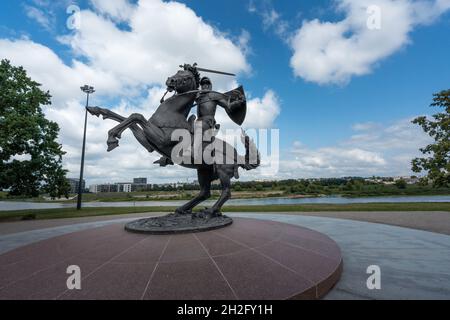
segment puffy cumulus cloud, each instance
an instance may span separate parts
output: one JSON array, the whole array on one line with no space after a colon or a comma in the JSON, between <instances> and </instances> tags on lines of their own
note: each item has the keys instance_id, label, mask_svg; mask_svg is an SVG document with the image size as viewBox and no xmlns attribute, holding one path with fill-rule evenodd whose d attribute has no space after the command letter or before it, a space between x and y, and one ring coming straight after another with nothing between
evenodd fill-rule
<instances>
[{"instance_id":1,"label":"puffy cumulus cloud","mask_svg":"<svg viewBox=\"0 0 450 320\"><path fill-rule=\"evenodd\" d=\"M334 146L315 149L311 149L296 140L291 149L291 157L286 160L282 160L280 164L280 174L284 177L331 177L354 176L368 176L373 175L386 176L407 175L412 173L409 169L413 158L420 155L419 148L428 144L432 140L420 128L412 124L410 119L404 119L389 125L370 123L361 123L354 126L355 134Z\"/></svg>"},{"instance_id":2,"label":"puffy cumulus cloud","mask_svg":"<svg viewBox=\"0 0 450 320\"><path fill-rule=\"evenodd\" d=\"M288 175L296 175L299 177L330 177L354 175L371 175L382 167L386 165L386 161L380 153L365 150L358 148L328 147L315 150L310 150L306 148L295 148L293 151L294 159L282 163L282 168Z\"/></svg>"},{"instance_id":3,"label":"puffy cumulus cloud","mask_svg":"<svg viewBox=\"0 0 450 320\"><path fill-rule=\"evenodd\" d=\"M53 97L52 101L54 106L58 108L64 108L69 100L79 97L80 93L79 84L90 83L95 84L97 90L104 95L113 95L118 93L121 86L119 79L109 72L93 66L89 66L75 59L71 66L66 65L52 49L28 39L18 39L14 40L0 39L0 57L11 60L11 64L23 66L27 71L29 76L33 79L42 84L43 89L50 90Z\"/></svg>"},{"instance_id":4,"label":"puffy cumulus cloud","mask_svg":"<svg viewBox=\"0 0 450 320\"><path fill-rule=\"evenodd\" d=\"M95 0L93 3L95 10L83 10L80 14L80 26L75 33L60 37L61 41L71 47L74 52L89 60L90 64L114 74L126 86L136 86L152 83L161 84L170 75L175 73L179 64L196 62L201 66L224 70L235 73L245 73L250 71L250 66L239 43L235 43L226 35L205 22L192 10L185 5L177 2L164 2L160 0L141 0L136 5L124 0L119 1ZM223 87L228 80L224 77L212 77L215 81ZM122 27L117 22L125 19L127 28Z\"/></svg>"},{"instance_id":5,"label":"puffy cumulus cloud","mask_svg":"<svg viewBox=\"0 0 450 320\"><path fill-rule=\"evenodd\" d=\"M247 61L245 52L249 50L250 35L245 31L232 42L232 36L228 36L206 23L189 8L183 4L175 2L165 2L158 0L143 0L134 5L126 0L118 1L92 0L93 9L80 11L80 28L69 34L58 37L61 42L69 46L74 55L70 64L65 64L50 48L28 39L18 39L14 40L0 39L0 55L9 59L15 64L23 65L34 79L42 83L45 89L50 89L55 99L65 100L70 97L79 97L78 84L90 83L95 86L99 94L113 97L122 96L140 96L141 92L154 85L163 85L167 77L174 74L178 69L178 64L198 62L202 66L240 74L250 72L251 68ZM232 78L210 75L217 89L227 88L231 89L235 82ZM122 19L128 28L123 27Z\"/></svg>"},{"instance_id":6,"label":"puffy cumulus cloud","mask_svg":"<svg viewBox=\"0 0 450 320\"><path fill-rule=\"evenodd\" d=\"M274 121L279 114L281 109L280 106L281 103L279 98L273 90L268 90L262 98L254 98L249 100L248 103L247 120L245 126L249 128L274 128Z\"/></svg>"},{"instance_id":7,"label":"puffy cumulus cloud","mask_svg":"<svg viewBox=\"0 0 450 320\"><path fill-rule=\"evenodd\" d=\"M128 21L130 17L134 10L134 7L126 0L117 0L113 1L103 0L91 0L92 5L95 7L98 12L103 14L119 22L124 21Z\"/></svg>"},{"instance_id":8,"label":"puffy cumulus cloud","mask_svg":"<svg viewBox=\"0 0 450 320\"><path fill-rule=\"evenodd\" d=\"M387 126L380 124L369 122L364 128L363 124L360 124L358 132L342 143L344 146L355 146L369 150L373 150L385 154L386 156L395 155L399 153L406 153L411 155L411 159L419 153L418 149L430 143L432 140L428 135L424 133L420 127L411 123L412 119L404 119ZM405 164L406 168L410 166Z\"/></svg>"},{"instance_id":9,"label":"puffy cumulus cloud","mask_svg":"<svg viewBox=\"0 0 450 320\"><path fill-rule=\"evenodd\" d=\"M262 98L257 97L249 99L247 102L247 113L246 120L243 126L250 129L263 129L274 128L275 124L274 122L278 116L281 110L281 103L279 98L274 91L269 89ZM221 127L228 129L239 129L239 127L235 124L232 121L225 112L225 111L218 107L217 118L217 122L221 124Z\"/></svg>"},{"instance_id":10,"label":"puffy cumulus cloud","mask_svg":"<svg viewBox=\"0 0 450 320\"><path fill-rule=\"evenodd\" d=\"M0 57L9 59L15 65L22 65L33 79L42 84L43 89L50 90L52 97L52 106L45 109L46 115L60 125L60 140L65 151L64 166L70 171L69 176L78 176L81 153L82 129L84 118L84 97L78 86L87 83L94 86L97 91L91 100L91 105L101 105L125 116L138 112L149 118L159 104L159 100L165 91L164 83L167 77L177 72L179 64L197 62L202 66L242 74L252 71L245 55L249 49L250 34L244 31L236 37L221 32L207 23L186 5L175 2L165 2L158 0L142 0L135 4L125 0L117 1L91 0L91 10L82 10L80 28L57 38L72 51L71 61L64 61L50 48L27 38L13 39L0 39ZM128 181L135 176L146 176L153 182L183 181L196 178L195 171L175 166L163 170L151 163L160 157L157 153L150 154L139 144L129 130L124 133L119 147L110 153L106 152L107 131L117 123L89 116L88 120L85 176L89 184L110 181ZM252 122L251 126L270 124L280 111L275 93L269 91L262 99L256 98L249 101L249 120L254 121L254 114L260 115L262 120L258 125ZM237 87L237 82L233 78L210 75L216 90L229 90Z\"/></svg>"},{"instance_id":11,"label":"puffy cumulus cloud","mask_svg":"<svg viewBox=\"0 0 450 320\"><path fill-rule=\"evenodd\" d=\"M336 22L322 21L317 20L305 21L292 38L290 44L294 52L290 62L296 76L300 77L308 81L320 84L345 84L354 76L360 76L370 73L377 62L395 53L410 42L409 35L414 28L422 24L429 24L450 8L450 0L336 0L338 11L344 13L345 19ZM368 28L368 22L372 17L376 17L379 11L380 28Z\"/></svg>"}]
</instances>

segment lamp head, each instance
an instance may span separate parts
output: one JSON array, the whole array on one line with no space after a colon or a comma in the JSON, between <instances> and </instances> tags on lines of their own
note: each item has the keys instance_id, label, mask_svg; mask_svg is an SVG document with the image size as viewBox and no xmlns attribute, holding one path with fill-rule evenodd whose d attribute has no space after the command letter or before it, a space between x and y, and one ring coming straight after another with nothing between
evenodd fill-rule
<instances>
[{"instance_id":1,"label":"lamp head","mask_svg":"<svg viewBox=\"0 0 450 320\"><path fill-rule=\"evenodd\" d=\"M84 92L88 94L91 94L95 92L95 90L93 86L85 85L79 88Z\"/></svg>"}]
</instances>

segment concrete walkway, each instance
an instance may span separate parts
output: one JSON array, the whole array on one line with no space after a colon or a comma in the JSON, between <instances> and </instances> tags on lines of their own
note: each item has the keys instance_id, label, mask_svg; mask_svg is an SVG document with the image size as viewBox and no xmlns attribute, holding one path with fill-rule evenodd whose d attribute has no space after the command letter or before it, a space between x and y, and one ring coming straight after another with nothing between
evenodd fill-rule
<instances>
[{"instance_id":1,"label":"concrete walkway","mask_svg":"<svg viewBox=\"0 0 450 320\"><path fill-rule=\"evenodd\" d=\"M429 211L399 212L362 211L358 212L291 212L287 213L277 212L269 212L261 214L276 215L282 214L291 215L295 215L325 217L379 223L446 234L450 236L450 212L435 212ZM166 214L164 213L133 213L129 214L79 217L74 218L54 219L33 220L4 222L0 223L0 236L8 234L34 230L89 222L106 221L117 219L138 218Z\"/></svg>"},{"instance_id":2,"label":"concrete walkway","mask_svg":"<svg viewBox=\"0 0 450 320\"><path fill-rule=\"evenodd\" d=\"M341 246L344 262L344 270L341 280L333 290L327 295L326 299L450 299L450 236L441 234L380 224L339 219L296 215L276 214L255 214L239 213L230 216L272 220L298 225L322 232L334 239ZM124 223L135 218L128 218L67 225L0 236L0 254L29 243L76 231L117 223ZM366 281L369 276L365 271L369 265L378 265L381 269L381 290L369 290L366 285Z\"/></svg>"},{"instance_id":3,"label":"concrete walkway","mask_svg":"<svg viewBox=\"0 0 450 320\"><path fill-rule=\"evenodd\" d=\"M5 235L22 232L44 229L77 224L81 224L95 222L111 221L114 220L134 219L142 217L147 217L157 215L161 215L164 213L130 213L132 214L116 215L92 216L69 218L52 219L32 220L21 221L1 222L0 225L0 236Z\"/></svg>"},{"instance_id":4,"label":"concrete walkway","mask_svg":"<svg viewBox=\"0 0 450 320\"><path fill-rule=\"evenodd\" d=\"M271 215L240 214L235 216L244 217L266 219L303 226L323 233L329 236L338 243L341 248L344 262L344 270L341 280L334 289L327 295L326 299L450 299L450 236L429 232L379 224L339 219L284 215ZM369 290L365 284L369 275L366 271L369 265L378 265L381 269L381 290Z\"/></svg>"}]
</instances>

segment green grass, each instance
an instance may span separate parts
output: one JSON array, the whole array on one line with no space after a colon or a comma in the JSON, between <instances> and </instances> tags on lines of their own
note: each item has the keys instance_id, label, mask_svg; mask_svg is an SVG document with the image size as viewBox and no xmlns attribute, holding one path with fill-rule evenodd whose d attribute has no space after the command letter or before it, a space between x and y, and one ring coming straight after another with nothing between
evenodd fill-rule
<instances>
[{"instance_id":1,"label":"green grass","mask_svg":"<svg viewBox=\"0 0 450 320\"><path fill-rule=\"evenodd\" d=\"M113 207L109 208L105 207L106 208L84 208L79 211L74 208L46 209L27 210L9 211L0 211L0 221L28 220L31 219L56 219L63 218L86 217L95 216L114 215L149 212L163 212L168 209L165 207Z\"/></svg>"},{"instance_id":2,"label":"green grass","mask_svg":"<svg viewBox=\"0 0 450 320\"><path fill-rule=\"evenodd\" d=\"M290 205L247 206L225 206L223 212L309 212L332 211L340 212L345 211L441 211L450 212L450 202L444 203L378 203L356 204L312 204ZM0 211L0 221L9 221L33 219L52 219L82 217L113 215L150 212L173 212L176 207L119 207L115 208L83 208L80 212L73 208L55 209L24 210L18 211Z\"/></svg>"},{"instance_id":3,"label":"green grass","mask_svg":"<svg viewBox=\"0 0 450 320\"><path fill-rule=\"evenodd\" d=\"M438 203L440 202L428 203L366 203L344 204L310 204L288 205L249 206L231 206L224 208L224 212L310 212L333 211L337 212L350 211L443 211L450 212L450 202Z\"/></svg>"}]
</instances>

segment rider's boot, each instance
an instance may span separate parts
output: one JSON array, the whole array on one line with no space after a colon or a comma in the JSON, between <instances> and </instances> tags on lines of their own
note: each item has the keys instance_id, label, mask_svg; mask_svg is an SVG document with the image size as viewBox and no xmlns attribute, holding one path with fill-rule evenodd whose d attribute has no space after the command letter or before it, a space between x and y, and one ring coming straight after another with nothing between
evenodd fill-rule
<instances>
[{"instance_id":1,"label":"rider's boot","mask_svg":"<svg viewBox=\"0 0 450 320\"><path fill-rule=\"evenodd\" d=\"M169 165L174 165L173 161L169 158L164 156L162 157L158 160L154 162L154 164L158 164L162 167L165 167Z\"/></svg>"}]
</instances>

